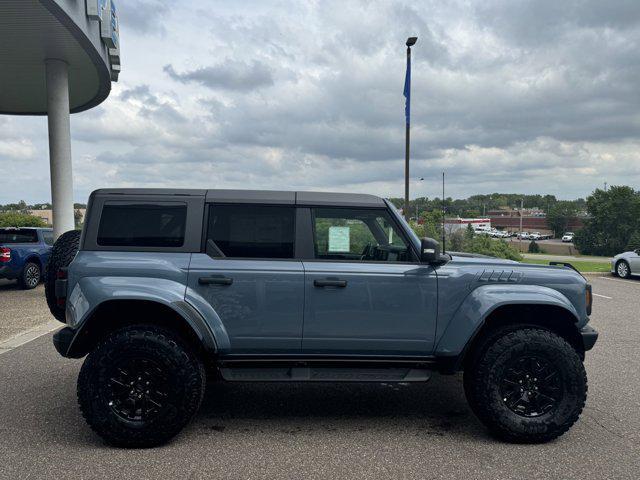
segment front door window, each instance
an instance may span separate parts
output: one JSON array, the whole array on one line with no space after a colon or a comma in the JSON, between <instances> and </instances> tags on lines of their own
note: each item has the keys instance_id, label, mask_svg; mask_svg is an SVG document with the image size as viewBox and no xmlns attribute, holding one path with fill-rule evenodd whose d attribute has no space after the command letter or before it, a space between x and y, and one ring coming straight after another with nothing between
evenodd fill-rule
<instances>
[{"instance_id":1,"label":"front door window","mask_svg":"<svg viewBox=\"0 0 640 480\"><path fill-rule=\"evenodd\" d=\"M315 258L325 260L370 261L395 262L405 262L412 261L411 253L404 238L386 211L366 209L318 208L313 210L314 216L314 234Z\"/></svg>"}]
</instances>

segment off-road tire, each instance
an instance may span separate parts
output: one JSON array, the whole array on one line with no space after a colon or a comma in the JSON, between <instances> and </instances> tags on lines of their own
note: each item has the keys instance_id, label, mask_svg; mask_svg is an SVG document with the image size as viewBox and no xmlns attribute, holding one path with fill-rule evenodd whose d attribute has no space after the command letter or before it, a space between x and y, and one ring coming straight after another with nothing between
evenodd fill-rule
<instances>
[{"instance_id":1,"label":"off-road tire","mask_svg":"<svg viewBox=\"0 0 640 480\"><path fill-rule=\"evenodd\" d=\"M124 327L112 333L86 358L79 375L77 393L81 411L89 426L110 445L129 448L142 448L158 446L165 443L181 431L198 411L204 395L206 384L206 376L202 361L197 356L178 336L162 328L146 325ZM135 420L124 418L114 405L113 389L109 386L113 380L115 365L132 365L140 361L149 362L161 369L166 380L164 387L165 395L161 397L162 406L148 419Z\"/></svg>"},{"instance_id":2,"label":"off-road tire","mask_svg":"<svg viewBox=\"0 0 640 480\"><path fill-rule=\"evenodd\" d=\"M35 262L27 262L24 267L19 280L19 284L22 289L27 290L36 288L42 279L42 275L41 268L39 264Z\"/></svg>"},{"instance_id":3,"label":"off-road tire","mask_svg":"<svg viewBox=\"0 0 640 480\"><path fill-rule=\"evenodd\" d=\"M479 345L465 368L464 377L465 392L470 406L474 412L493 434L504 440L517 443L540 443L549 441L562 435L577 421L586 401L587 387L586 371L578 354L565 340L552 332L544 329L526 327L517 329L508 329L496 332ZM549 363L561 380L556 403L549 411L533 417L522 416L508 407L501 390L505 376L511 365L524 356L533 356Z\"/></svg>"},{"instance_id":4,"label":"off-road tire","mask_svg":"<svg viewBox=\"0 0 640 480\"><path fill-rule=\"evenodd\" d=\"M54 244L45 268L44 278L45 286L45 294L48 306L53 316L58 320L64 322L65 320L65 308L58 305L55 295L55 285L57 273L60 269L68 266L74 258L79 248L81 231L77 230L73 230L64 233L58 238Z\"/></svg>"},{"instance_id":5,"label":"off-road tire","mask_svg":"<svg viewBox=\"0 0 640 480\"><path fill-rule=\"evenodd\" d=\"M629 278L631 273L629 264L628 262L624 260L619 260L621 261L618 261L615 267L615 274L619 277L624 279ZM626 269L623 269L623 271L621 274L619 267L622 265L626 266Z\"/></svg>"}]
</instances>

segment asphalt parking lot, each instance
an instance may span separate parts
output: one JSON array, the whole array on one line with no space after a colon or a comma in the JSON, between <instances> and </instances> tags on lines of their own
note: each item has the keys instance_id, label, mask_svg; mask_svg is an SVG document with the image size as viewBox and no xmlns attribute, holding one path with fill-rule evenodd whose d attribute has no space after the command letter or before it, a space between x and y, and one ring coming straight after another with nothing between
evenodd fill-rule
<instances>
[{"instance_id":1,"label":"asphalt parking lot","mask_svg":"<svg viewBox=\"0 0 640 480\"><path fill-rule=\"evenodd\" d=\"M589 398L581 419L568 433L556 441L542 445L513 445L502 443L490 437L468 409L462 391L461 376L435 376L427 385L216 384L209 387L201 412L189 427L168 446L149 450L124 450L107 447L87 428L76 407L75 384L81 361L63 359L54 352L49 334L0 354L0 478L269 478L366 478L483 478L637 479L640 465L640 280L622 280L609 277L591 276L596 296L592 323L600 332L600 339L585 361L589 378ZM0 341L14 335L21 328L31 328L49 321L41 287L28 293L0 284ZM21 319L10 326L15 316Z\"/></svg>"}]
</instances>

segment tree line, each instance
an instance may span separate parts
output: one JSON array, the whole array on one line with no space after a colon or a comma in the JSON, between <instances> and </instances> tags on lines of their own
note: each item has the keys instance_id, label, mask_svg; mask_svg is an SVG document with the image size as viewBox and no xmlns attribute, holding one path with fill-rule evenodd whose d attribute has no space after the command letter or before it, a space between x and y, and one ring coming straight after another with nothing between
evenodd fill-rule
<instances>
[{"instance_id":1,"label":"tree line","mask_svg":"<svg viewBox=\"0 0 640 480\"><path fill-rule=\"evenodd\" d=\"M502 207L520 208L522 200L524 209L537 208L548 214L560 205L571 207L574 214L585 211L586 201L582 198L566 201L559 200L553 195L527 195L511 193L493 193L484 195L473 195L464 199L455 199L448 197L444 199L444 209L448 216L457 216L465 218L475 218L484 216L489 210L496 210ZM420 217L423 213L435 210L442 211L443 205L442 198L436 197L431 199L427 197L419 197L409 201L409 212L411 217ZM404 208L404 198L393 197L389 199L397 208Z\"/></svg>"}]
</instances>

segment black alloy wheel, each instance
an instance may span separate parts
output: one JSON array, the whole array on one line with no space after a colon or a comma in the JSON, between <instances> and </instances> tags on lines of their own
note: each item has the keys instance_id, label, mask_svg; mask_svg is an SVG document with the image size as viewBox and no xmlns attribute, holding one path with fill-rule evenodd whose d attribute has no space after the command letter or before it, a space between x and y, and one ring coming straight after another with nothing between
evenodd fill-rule
<instances>
[{"instance_id":1,"label":"black alloy wheel","mask_svg":"<svg viewBox=\"0 0 640 480\"><path fill-rule=\"evenodd\" d=\"M535 356L525 355L512 360L505 370L501 383L501 394L506 405L512 412L524 417L537 417L547 413L557 406L562 395L563 387L561 373L549 362L543 358Z\"/></svg>"}]
</instances>

